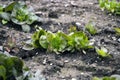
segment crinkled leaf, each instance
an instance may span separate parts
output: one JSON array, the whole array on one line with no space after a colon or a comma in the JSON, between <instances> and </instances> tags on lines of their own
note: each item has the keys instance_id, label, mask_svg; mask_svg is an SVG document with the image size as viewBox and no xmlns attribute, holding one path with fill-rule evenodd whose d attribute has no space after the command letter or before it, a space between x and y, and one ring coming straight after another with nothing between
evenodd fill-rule
<instances>
[{"instance_id":1,"label":"crinkled leaf","mask_svg":"<svg viewBox=\"0 0 120 80\"><path fill-rule=\"evenodd\" d=\"M11 15L11 19L14 23L19 24L25 24L28 18L28 14L29 12L25 9L21 7L19 8L14 8Z\"/></svg>"},{"instance_id":2,"label":"crinkled leaf","mask_svg":"<svg viewBox=\"0 0 120 80\"><path fill-rule=\"evenodd\" d=\"M62 41L59 36L56 35L51 41L50 44L51 48L56 52L60 50L59 49L61 48Z\"/></svg>"},{"instance_id":3,"label":"crinkled leaf","mask_svg":"<svg viewBox=\"0 0 120 80\"><path fill-rule=\"evenodd\" d=\"M39 40L39 39L41 36L46 34L46 31L42 29L40 29L40 30L35 32L32 36L32 40Z\"/></svg>"},{"instance_id":4,"label":"crinkled leaf","mask_svg":"<svg viewBox=\"0 0 120 80\"><path fill-rule=\"evenodd\" d=\"M74 47L79 50L79 49L84 48L82 49L87 48L88 48L89 44L89 42L88 37L84 34L86 33L82 32L78 31L80 32L75 32L74 34L70 35L70 39L71 38L68 42L68 44Z\"/></svg>"},{"instance_id":5,"label":"crinkled leaf","mask_svg":"<svg viewBox=\"0 0 120 80\"><path fill-rule=\"evenodd\" d=\"M28 18L28 15L29 13L25 4L21 2L20 2L16 3L16 4L13 9L12 11L11 18L12 21L17 24L25 24Z\"/></svg>"},{"instance_id":6,"label":"crinkled leaf","mask_svg":"<svg viewBox=\"0 0 120 80\"><path fill-rule=\"evenodd\" d=\"M48 48L48 44L47 40L46 35L42 35L39 40L40 45L44 48L47 49Z\"/></svg>"}]
</instances>

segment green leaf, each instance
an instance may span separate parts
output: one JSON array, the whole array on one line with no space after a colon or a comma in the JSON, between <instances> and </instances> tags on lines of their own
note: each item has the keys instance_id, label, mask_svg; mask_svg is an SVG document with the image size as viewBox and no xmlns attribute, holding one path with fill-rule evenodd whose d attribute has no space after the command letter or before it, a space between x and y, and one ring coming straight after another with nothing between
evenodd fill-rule
<instances>
[{"instance_id":1,"label":"green leaf","mask_svg":"<svg viewBox=\"0 0 120 80\"><path fill-rule=\"evenodd\" d=\"M24 65L22 60L16 57L12 57L11 56L10 61L11 59L14 64L13 65L16 72L17 73L13 75L20 76L23 72L23 65Z\"/></svg>"},{"instance_id":2,"label":"green leaf","mask_svg":"<svg viewBox=\"0 0 120 80\"><path fill-rule=\"evenodd\" d=\"M77 31L77 30L76 26L72 26L74 25L70 26L69 31L69 32L73 32Z\"/></svg>"},{"instance_id":3,"label":"green leaf","mask_svg":"<svg viewBox=\"0 0 120 80\"><path fill-rule=\"evenodd\" d=\"M120 75L114 74L116 75L111 75L112 78L116 78L112 80L120 80Z\"/></svg>"},{"instance_id":4,"label":"green leaf","mask_svg":"<svg viewBox=\"0 0 120 80\"><path fill-rule=\"evenodd\" d=\"M60 47L62 50L61 44L62 46L62 40L57 34L51 41L51 43L50 43L53 50L54 51L56 52L60 50L61 52Z\"/></svg>"},{"instance_id":5,"label":"green leaf","mask_svg":"<svg viewBox=\"0 0 120 80\"><path fill-rule=\"evenodd\" d=\"M96 48L96 51L99 56L104 57L111 57L107 52L106 48L101 47L103 48L100 49Z\"/></svg>"},{"instance_id":6,"label":"green leaf","mask_svg":"<svg viewBox=\"0 0 120 80\"><path fill-rule=\"evenodd\" d=\"M75 32L69 36L71 38L68 42L69 45L73 47L74 47L79 50L80 49L87 49L89 45L89 41L88 38L84 32L78 31L80 32Z\"/></svg>"},{"instance_id":7,"label":"green leaf","mask_svg":"<svg viewBox=\"0 0 120 80\"><path fill-rule=\"evenodd\" d=\"M14 6L14 7L12 11L11 18L12 21L17 24L25 24L28 18L28 15L29 13L25 4L21 2L19 2L15 5Z\"/></svg>"},{"instance_id":8,"label":"green leaf","mask_svg":"<svg viewBox=\"0 0 120 80\"><path fill-rule=\"evenodd\" d=\"M0 13L4 12L3 11L3 6L0 5Z\"/></svg>"},{"instance_id":9,"label":"green leaf","mask_svg":"<svg viewBox=\"0 0 120 80\"><path fill-rule=\"evenodd\" d=\"M39 38L38 40L34 40L32 41L32 45L36 48L40 48L41 46L39 42Z\"/></svg>"},{"instance_id":10,"label":"green leaf","mask_svg":"<svg viewBox=\"0 0 120 80\"><path fill-rule=\"evenodd\" d=\"M102 7L103 11L105 7L105 1L103 0L99 0L99 5L101 9Z\"/></svg>"},{"instance_id":11,"label":"green leaf","mask_svg":"<svg viewBox=\"0 0 120 80\"><path fill-rule=\"evenodd\" d=\"M99 0L99 4L102 10L105 9L110 12L116 14L120 14L120 2L119 2L115 0Z\"/></svg>"},{"instance_id":12,"label":"green leaf","mask_svg":"<svg viewBox=\"0 0 120 80\"><path fill-rule=\"evenodd\" d=\"M16 7L15 7L12 12L11 16L11 20L15 23L18 24L22 25L20 24L25 24L28 18L28 14L29 12L25 9L21 7L20 8Z\"/></svg>"},{"instance_id":13,"label":"green leaf","mask_svg":"<svg viewBox=\"0 0 120 80\"><path fill-rule=\"evenodd\" d=\"M92 80L116 80L116 78L112 77L106 77L106 76L102 78L95 77L94 76Z\"/></svg>"},{"instance_id":14,"label":"green leaf","mask_svg":"<svg viewBox=\"0 0 120 80\"><path fill-rule=\"evenodd\" d=\"M112 77L103 77L103 79L101 80L116 80L116 78Z\"/></svg>"},{"instance_id":15,"label":"green leaf","mask_svg":"<svg viewBox=\"0 0 120 80\"><path fill-rule=\"evenodd\" d=\"M44 48L47 49L48 48L48 44L46 35L42 35L39 40L39 44Z\"/></svg>"},{"instance_id":16,"label":"green leaf","mask_svg":"<svg viewBox=\"0 0 120 80\"><path fill-rule=\"evenodd\" d=\"M5 80L6 80L6 71L5 67L1 65L0 68L0 77L4 78L2 79Z\"/></svg>"},{"instance_id":17,"label":"green leaf","mask_svg":"<svg viewBox=\"0 0 120 80\"><path fill-rule=\"evenodd\" d=\"M46 34L46 31L42 29L39 29L39 30L35 32L32 36L32 39L35 40L37 39L38 41L41 36Z\"/></svg>"},{"instance_id":18,"label":"green leaf","mask_svg":"<svg viewBox=\"0 0 120 80\"><path fill-rule=\"evenodd\" d=\"M10 14L5 12L1 12L3 13L0 13L0 18L1 18L5 20L10 21Z\"/></svg>"},{"instance_id":19,"label":"green leaf","mask_svg":"<svg viewBox=\"0 0 120 80\"><path fill-rule=\"evenodd\" d=\"M117 35L120 35L120 28L114 28L115 31Z\"/></svg>"},{"instance_id":20,"label":"green leaf","mask_svg":"<svg viewBox=\"0 0 120 80\"><path fill-rule=\"evenodd\" d=\"M5 63L4 67L5 67L7 72L6 73L7 76L9 77L13 75L14 69L13 71L14 67L14 64L11 58L9 57L5 60Z\"/></svg>"},{"instance_id":21,"label":"green leaf","mask_svg":"<svg viewBox=\"0 0 120 80\"><path fill-rule=\"evenodd\" d=\"M12 2L12 3L5 7L5 12L12 11L14 7L18 2Z\"/></svg>"},{"instance_id":22,"label":"green leaf","mask_svg":"<svg viewBox=\"0 0 120 80\"><path fill-rule=\"evenodd\" d=\"M26 21L27 24L31 24L36 21L37 21L39 17L32 13L28 14L28 19Z\"/></svg>"},{"instance_id":23,"label":"green leaf","mask_svg":"<svg viewBox=\"0 0 120 80\"><path fill-rule=\"evenodd\" d=\"M7 24L9 22L6 20L2 19L2 24Z\"/></svg>"},{"instance_id":24,"label":"green leaf","mask_svg":"<svg viewBox=\"0 0 120 80\"><path fill-rule=\"evenodd\" d=\"M35 79L43 80L41 79L45 80L46 79L39 74L37 74L35 75L30 72L26 66L25 68L23 61L17 57L9 56L6 55L2 53L0 53L0 79L3 80L14 80L12 79L18 80L37 80ZM35 77L33 78L31 79L31 77Z\"/></svg>"},{"instance_id":25,"label":"green leaf","mask_svg":"<svg viewBox=\"0 0 120 80\"><path fill-rule=\"evenodd\" d=\"M30 28L31 29L29 25L21 25L23 31L26 32L30 32Z\"/></svg>"},{"instance_id":26,"label":"green leaf","mask_svg":"<svg viewBox=\"0 0 120 80\"><path fill-rule=\"evenodd\" d=\"M94 26L90 21L85 27L88 32L93 35L97 33L97 31Z\"/></svg>"}]
</instances>

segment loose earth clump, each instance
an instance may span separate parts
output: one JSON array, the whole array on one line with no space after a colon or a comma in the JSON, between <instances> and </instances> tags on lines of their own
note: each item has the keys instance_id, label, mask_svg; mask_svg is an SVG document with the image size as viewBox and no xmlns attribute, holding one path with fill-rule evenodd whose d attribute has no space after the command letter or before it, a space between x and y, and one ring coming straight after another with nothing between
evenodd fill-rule
<instances>
[{"instance_id":1,"label":"loose earth clump","mask_svg":"<svg viewBox=\"0 0 120 80\"><path fill-rule=\"evenodd\" d=\"M35 11L35 12L39 17L43 18L43 22L38 22L31 25L31 31L28 33L23 32L19 25L15 25L10 22L5 25L0 24L0 51L3 52L8 52L12 55L17 56L23 59L28 67L34 72L38 70L40 70L42 75L48 80L64 80L62 79L69 80L90 80L95 76L101 77L106 76L110 76L114 74L120 74L120 45L120 37L115 34L114 28L120 26L120 16L115 15L111 15L106 12L101 11L100 7L99 6L98 1L88 0L71 0L73 1L67 0L51 0L53 1L47 0L27 0L29 1L25 1L28 6L32 6L32 7ZM66 33L68 33L68 29L69 29L71 25L76 26L78 31L84 29L84 26L90 21L94 22L95 27L98 31L98 33L94 35L90 35L89 38L93 40L95 46L102 46L108 49L108 52L111 54L112 58L103 58L99 56L98 55L95 51L94 49L88 49L85 54L83 51L67 52L67 51L59 55L52 52L46 52L46 50L45 49L41 49L25 50L23 48L25 42L31 39L31 35L35 32L35 30L34 26L37 25L41 26L44 30L49 30L55 33L59 30L61 30ZM7 4L10 2L8 1L0 1L0 4ZM14 45L15 46L10 46L9 43L13 43Z\"/></svg>"}]
</instances>

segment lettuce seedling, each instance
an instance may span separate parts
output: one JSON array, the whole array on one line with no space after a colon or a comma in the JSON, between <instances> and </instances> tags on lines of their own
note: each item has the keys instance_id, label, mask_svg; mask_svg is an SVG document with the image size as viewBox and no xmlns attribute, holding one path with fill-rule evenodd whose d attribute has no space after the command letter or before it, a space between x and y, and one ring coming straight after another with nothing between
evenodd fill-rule
<instances>
[{"instance_id":1,"label":"lettuce seedling","mask_svg":"<svg viewBox=\"0 0 120 80\"><path fill-rule=\"evenodd\" d=\"M26 6L24 2L15 1L17 2L14 2L5 7L1 7L0 5L0 18L2 18L4 20L11 21L16 24L21 25L23 30L27 32L31 31L30 30L30 26L29 25L36 21L40 21L39 17L37 16L27 8L27 4Z\"/></svg>"},{"instance_id":2,"label":"lettuce seedling","mask_svg":"<svg viewBox=\"0 0 120 80\"><path fill-rule=\"evenodd\" d=\"M41 74L36 72L35 74L31 73L29 69L25 66L24 65L23 61L17 57L12 56L8 55L10 56L3 54L5 53L0 53L0 80L45 80L45 78L41 76Z\"/></svg>"},{"instance_id":3,"label":"lettuce seedling","mask_svg":"<svg viewBox=\"0 0 120 80\"><path fill-rule=\"evenodd\" d=\"M76 32L77 30L76 26L71 25L69 29L67 30L70 32Z\"/></svg>"},{"instance_id":4,"label":"lettuce seedling","mask_svg":"<svg viewBox=\"0 0 120 80\"><path fill-rule=\"evenodd\" d=\"M107 10L112 13L118 14L119 16L120 12L120 3L115 0L99 0L99 5L102 10Z\"/></svg>"},{"instance_id":5,"label":"lettuce seedling","mask_svg":"<svg viewBox=\"0 0 120 80\"><path fill-rule=\"evenodd\" d=\"M89 22L85 27L85 28L89 33L93 35L97 33L97 31L93 24L91 23L93 22Z\"/></svg>"},{"instance_id":6,"label":"lettuce seedling","mask_svg":"<svg viewBox=\"0 0 120 80\"><path fill-rule=\"evenodd\" d=\"M13 18L11 18L14 23L19 24L31 24L39 18L33 13L28 11L30 10L27 9L27 6L24 4L19 2L17 3L16 3L13 9L11 16Z\"/></svg>"},{"instance_id":7,"label":"lettuce seedling","mask_svg":"<svg viewBox=\"0 0 120 80\"><path fill-rule=\"evenodd\" d=\"M120 28L114 28L115 31L117 35L120 35Z\"/></svg>"},{"instance_id":8,"label":"lettuce seedling","mask_svg":"<svg viewBox=\"0 0 120 80\"><path fill-rule=\"evenodd\" d=\"M105 8L105 4L108 3L108 0L99 0L99 5L102 10L106 9Z\"/></svg>"},{"instance_id":9,"label":"lettuce seedling","mask_svg":"<svg viewBox=\"0 0 120 80\"><path fill-rule=\"evenodd\" d=\"M16 77L21 75L22 73L23 75L23 61L20 59L16 57L11 57L4 55L6 54L0 53L0 77L4 78L2 79L5 80L10 80L12 77Z\"/></svg>"},{"instance_id":10,"label":"lettuce seedling","mask_svg":"<svg viewBox=\"0 0 120 80\"><path fill-rule=\"evenodd\" d=\"M98 49L96 46L96 51L99 56L104 57L110 57L112 56L107 53L107 49L103 47L100 48L102 49Z\"/></svg>"}]
</instances>

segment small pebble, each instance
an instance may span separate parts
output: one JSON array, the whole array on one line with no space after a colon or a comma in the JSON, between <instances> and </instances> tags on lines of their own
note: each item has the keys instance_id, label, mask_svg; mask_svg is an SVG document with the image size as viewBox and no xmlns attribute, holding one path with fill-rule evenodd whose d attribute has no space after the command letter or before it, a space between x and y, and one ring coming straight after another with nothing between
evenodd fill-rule
<instances>
[{"instance_id":1,"label":"small pebble","mask_svg":"<svg viewBox=\"0 0 120 80\"><path fill-rule=\"evenodd\" d=\"M67 63L70 61L68 60L63 61L66 63Z\"/></svg>"},{"instance_id":2,"label":"small pebble","mask_svg":"<svg viewBox=\"0 0 120 80\"><path fill-rule=\"evenodd\" d=\"M81 76L82 75L85 73L81 72Z\"/></svg>"},{"instance_id":3,"label":"small pebble","mask_svg":"<svg viewBox=\"0 0 120 80\"><path fill-rule=\"evenodd\" d=\"M76 78L72 78L71 80L78 80Z\"/></svg>"},{"instance_id":4,"label":"small pebble","mask_svg":"<svg viewBox=\"0 0 120 80\"><path fill-rule=\"evenodd\" d=\"M78 26L81 26L81 23L78 22L74 23Z\"/></svg>"},{"instance_id":5,"label":"small pebble","mask_svg":"<svg viewBox=\"0 0 120 80\"><path fill-rule=\"evenodd\" d=\"M3 51L3 46L0 46L0 50Z\"/></svg>"},{"instance_id":6,"label":"small pebble","mask_svg":"<svg viewBox=\"0 0 120 80\"><path fill-rule=\"evenodd\" d=\"M118 42L120 42L120 38L119 37Z\"/></svg>"},{"instance_id":7,"label":"small pebble","mask_svg":"<svg viewBox=\"0 0 120 80\"><path fill-rule=\"evenodd\" d=\"M112 38L115 42L116 38L116 37L112 37Z\"/></svg>"},{"instance_id":8,"label":"small pebble","mask_svg":"<svg viewBox=\"0 0 120 80\"><path fill-rule=\"evenodd\" d=\"M45 58L43 62L43 64L46 64L47 63L47 59Z\"/></svg>"},{"instance_id":9,"label":"small pebble","mask_svg":"<svg viewBox=\"0 0 120 80\"><path fill-rule=\"evenodd\" d=\"M51 67L53 64L54 63L50 63Z\"/></svg>"}]
</instances>

